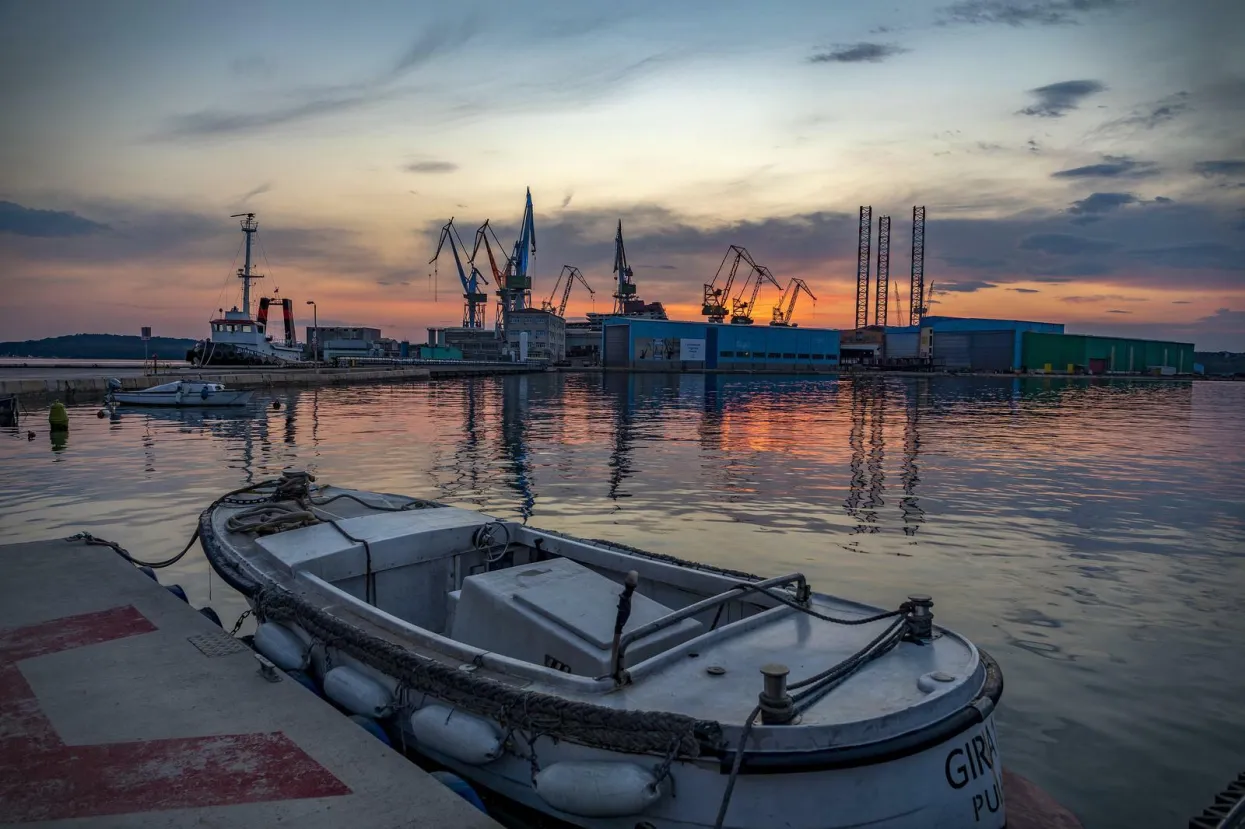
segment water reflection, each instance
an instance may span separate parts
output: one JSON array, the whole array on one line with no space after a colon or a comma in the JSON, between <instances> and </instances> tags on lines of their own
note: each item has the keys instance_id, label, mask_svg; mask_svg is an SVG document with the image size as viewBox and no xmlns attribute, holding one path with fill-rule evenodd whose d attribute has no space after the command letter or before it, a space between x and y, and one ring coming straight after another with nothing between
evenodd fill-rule
<instances>
[{"instance_id":1,"label":"water reflection","mask_svg":"<svg viewBox=\"0 0 1245 829\"><path fill-rule=\"evenodd\" d=\"M939 618L967 633L1001 660L1008 680L1000 724L1009 762L1080 812L1087 826L1161 826L1184 821L1238 764L1245 724L1230 716L1245 695L1245 677L1224 649L1245 638L1238 587L1245 582L1245 383L1141 383L1033 378L763 378L609 373L466 379L425 384L272 391L245 410L125 410L120 420L97 419L95 404L70 407L72 437L48 436L46 407L0 435L0 542L62 537L84 529L154 558L181 549L204 505L222 492L301 465L329 482L429 497L583 536L600 537L753 572L802 570L818 588L889 606L909 592L931 592ZM196 553L168 572L198 606L210 600L207 567ZM243 612L242 600L216 586L211 602L228 622Z\"/></svg>"}]
</instances>

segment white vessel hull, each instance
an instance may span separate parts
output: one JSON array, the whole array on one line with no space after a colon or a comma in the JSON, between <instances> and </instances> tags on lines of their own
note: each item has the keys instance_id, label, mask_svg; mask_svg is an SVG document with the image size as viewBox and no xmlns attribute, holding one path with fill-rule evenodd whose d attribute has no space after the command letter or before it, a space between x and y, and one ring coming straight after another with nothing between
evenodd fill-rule
<instances>
[{"instance_id":1,"label":"white vessel hull","mask_svg":"<svg viewBox=\"0 0 1245 829\"><path fill-rule=\"evenodd\" d=\"M424 755L477 785L567 824L595 829L769 829L1005 827L1002 770L992 712L1003 688L998 665L964 638L921 624L920 598L890 613L810 591L800 574L764 580L598 542L582 541L415 499L327 488L299 494L296 486L255 503L217 502L200 517L200 536L212 568L250 599L261 621L254 646L282 669L306 671L340 707L385 722L397 746ZM790 666L797 715L786 719L758 719L759 667ZM254 537L247 532L248 510L269 522L274 515L316 513L309 525ZM614 652L609 649L612 591L631 578L637 617L620 596ZM833 680L822 694L807 696L823 675Z\"/></svg>"},{"instance_id":2,"label":"white vessel hull","mask_svg":"<svg viewBox=\"0 0 1245 829\"><path fill-rule=\"evenodd\" d=\"M226 392L209 399L203 399L164 393L155 394L133 393L119 393L114 396L117 404L139 406L184 407L230 407L247 405L253 394L251 390Z\"/></svg>"},{"instance_id":3,"label":"white vessel hull","mask_svg":"<svg viewBox=\"0 0 1245 829\"><path fill-rule=\"evenodd\" d=\"M111 391L111 400L118 405L169 407L233 407L244 406L251 400L253 390L229 390L220 384L189 381L178 381L135 392Z\"/></svg>"}]
</instances>

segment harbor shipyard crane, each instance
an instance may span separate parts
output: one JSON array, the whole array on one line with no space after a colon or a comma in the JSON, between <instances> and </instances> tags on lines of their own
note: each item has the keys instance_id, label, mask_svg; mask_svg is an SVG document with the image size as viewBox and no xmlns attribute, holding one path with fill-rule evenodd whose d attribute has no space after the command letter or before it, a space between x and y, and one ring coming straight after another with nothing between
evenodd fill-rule
<instances>
[{"instance_id":1,"label":"harbor shipyard crane","mask_svg":"<svg viewBox=\"0 0 1245 829\"><path fill-rule=\"evenodd\" d=\"M739 296L732 300L732 309L731 324L744 325L749 325L753 324L752 312L758 298L762 282L767 281L781 290L781 285L766 266L755 266L753 271L742 287ZM748 287L750 281L752 285L752 291L748 301L744 302L742 298Z\"/></svg>"},{"instance_id":2,"label":"harbor shipyard crane","mask_svg":"<svg viewBox=\"0 0 1245 829\"><path fill-rule=\"evenodd\" d=\"M542 302L542 310L554 313L558 316L564 318L572 286L576 279L589 291L591 297L595 297L595 292L587 282L578 268L570 265L564 265L551 294L549 299ZM559 286L563 288L560 301L555 307L554 300L558 293Z\"/></svg>"},{"instance_id":3,"label":"harbor shipyard crane","mask_svg":"<svg viewBox=\"0 0 1245 829\"><path fill-rule=\"evenodd\" d=\"M435 265L443 248L448 240L463 290L465 302L462 328L483 328L485 323L487 295L479 289L479 282L490 283L469 259L470 277L466 271L463 264L466 249L454 225L452 217L442 229L436 252L429 263Z\"/></svg>"},{"instance_id":4,"label":"harbor shipyard crane","mask_svg":"<svg viewBox=\"0 0 1245 829\"><path fill-rule=\"evenodd\" d=\"M772 321L768 324L772 326L795 327L799 325L792 320L797 299L801 291L806 292L815 303L817 299L802 279L795 277L790 280L788 285L778 303L772 308Z\"/></svg>"},{"instance_id":5,"label":"harbor shipyard crane","mask_svg":"<svg viewBox=\"0 0 1245 829\"><path fill-rule=\"evenodd\" d=\"M617 277L617 289L614 295L615 303L613 312L617 315L627 314L628 302L639 302L636 292L636 287L633 281L633 272L627 263L622 231L622 223L621 218L618 222L615 244L615 260L613 270Z\"/></svg>"},{"instance_id":6,"label":"harbor shipyard crane","mask_svg":"<svg viewBox=\"0 0 1245 829\"><path fill-rule=\"evenodd\" d=\"M746 249L735 245L731 245L711 282L704 284L702 315L707 316L710 322L721 323L728 314L725 304L730 295L741 264L746 263L749 267L749 277L760 269ZM718 288L718 280L722 277L723 269L727 269L727 275L722 285ZM727 265L730 261L729 270Z\"/></svg>"}]
</instances>

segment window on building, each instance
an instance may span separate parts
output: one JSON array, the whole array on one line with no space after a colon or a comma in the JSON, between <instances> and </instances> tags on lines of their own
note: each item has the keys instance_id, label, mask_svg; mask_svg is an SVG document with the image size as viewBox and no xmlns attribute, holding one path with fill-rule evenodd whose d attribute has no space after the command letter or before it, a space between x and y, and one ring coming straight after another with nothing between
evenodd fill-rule
<instances>
[{"instance_id":1,"label":"window on building","mask_svg":"<svg viewBox=\"0 0 1245 829\"><path fill-rule=\"evenodd\" d=\"M771 359L777 359L781 358L781 354L776 352L770 352L767 356Z\"/></svg>"},{"instance_id":2,"label":"window on building","mask_svg":"<svg viewBox=\"0 0 1245 829\"><path fill-rule=\"evenodd\" d=\"M248 324L249 325L244 325L240 326L241 332L248 333L252 331L252 326Z\"/></svg>"},{"instance_id":3,"label":"window on building","mask_svg":"<svg viewBox=\"0 0 1245 829\"><path fill-rule=\"evenodd\" d=\"M823 354L819 354L815 353L811 355L811 359L816 360L823 360L826 356Z\"/></svg>"},{"instance_id":4,"label":"window on building","mask_svg":"<svg viewBox=\"0 0 1245 829\"><path fill-rule=\"evenodd\" d=\"M804 354L799 354L797 359L806 360L810 359L811 355L806 353Z\"/></svg>"},{"instance_id":5,"label":"window on building","mask_svg":"<svg viewBox=\"0 0 1245 829\"><path fill-rule=\"evenodd\" d=\"M782 359L796 359L796 353L782 353Z\"/></svg>"},{"instance_id":6,"label":"window on building","mask_svg":"<svg viewBox=\"0 0 1245 829\"><path fill-rule=\"evenodd\" d=\"M720 351L720 357L728 358L732 358L735 356L735 352L731 351Z\"/></svg>"}]
</instances>

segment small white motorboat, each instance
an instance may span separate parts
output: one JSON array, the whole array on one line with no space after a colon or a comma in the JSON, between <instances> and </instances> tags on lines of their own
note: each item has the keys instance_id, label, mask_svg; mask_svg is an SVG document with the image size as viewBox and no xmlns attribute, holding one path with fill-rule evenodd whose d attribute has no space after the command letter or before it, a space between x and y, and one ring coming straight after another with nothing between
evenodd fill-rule
<instances>
[{"instance_id":1,"label":"small white motorboat","mask_svg":"<svg viewBox=\"0 0 1245 829\"><path fill-rule=\"evenodd\" d=\"M932 624L931 599L914 595L889 611L814 592L800 572L768 578L706 566L603 541L581 540L425 500L317 485L304 473L286 472L282 479L229 493L201 513L198 535L214 571L247 597L259 620L253 646L266 660L311 682L343 710L377 720L404 747L449 768L473 784L573 826L595 829L690 829L694 827L825 829L862 826L916 829L1005 826L1002 771L993 713L1003 689L998 664L964 637Z\"/></svg>"},{"instance_id":2,"label":"small white motorboat","mask_svg":"<svg viewBox=\"0 0 1245 829\"><path fill-rule=\"evenodd\" d=\"M231 390L219 383L184 380L178 380L139 391L127 392L119 390L120 382L110 381L108 398L113 404L122 405L176 407L229 407L246 405L254 394L253 390Z\"/></svg>"}]
</instances>

